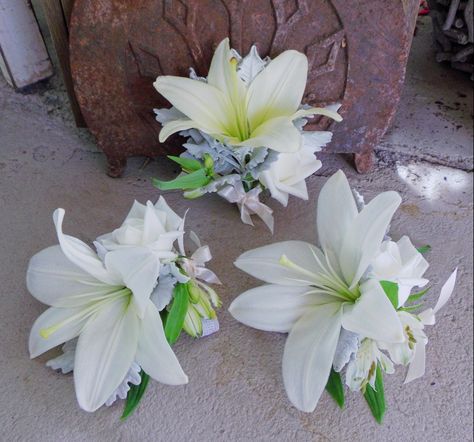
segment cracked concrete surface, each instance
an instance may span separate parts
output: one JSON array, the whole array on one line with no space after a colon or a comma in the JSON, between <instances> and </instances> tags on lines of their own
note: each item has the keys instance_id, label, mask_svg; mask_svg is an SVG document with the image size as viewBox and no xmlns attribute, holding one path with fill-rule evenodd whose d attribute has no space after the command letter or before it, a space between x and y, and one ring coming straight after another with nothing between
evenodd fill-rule
<instances>
[{"instance_id":1,"label":"cracked concrete surface","mask_svg":"<svg viewBox=\"0 0 474 442\"><path fill-rule=\"evenodd\" d=\"M424 160L437 164L459 168L468 171L473 171L472 137L473 95L472 81L466 73L454 71L447 66L434 62L435 54L431 33L431 18L425 17L418 20L416 36L413 41L402 98L395 120L378 149L379 153L389 152L392 158L401 157Z\"/></svg>"},{"instance_id":2,"label":"cracked concrete surface","mask_svg":"<svg viewBox=\"0 0 474 442\"><path fill-rule=\"evenodd\" d=\"M166 199L180 213L191 208L186 225L210 245L215 259L210 264L225 284L219 289L224 306L220 312L221 330L217 335L195 341L184 336L174 349L190 379L188 386L170 387L152 382L137 413L125 423L118 422L122 406L104 407L93 415L81 411L76 403L71 376L57 374L43 364L58 351L54 350L34 360L28 359L27 340L32 322L46 308L27 294L24 278L28 260L34 253L56 242L51 216L56 207L66 208L65 231L88 242L119 225L134 200L157 199L158 193L149 183L150 176L172 177L176 171L170 163L153 161L144 167L143 159L132 160L123 179L115 180L105 176L105 162L88 133L73 126L58 79L53 79L50 88L39 87L30 95L16 94L0 78L0 274L2 307L0 311L0 382L1 388L0 441L203 441L439 441L472 441L473 288L472 283L472 173L465 171L472 168L472 106L466 114L435 104L461 93L472 98L472 84L461 80L458 73L445 69L442 89L429 87L427 80L408 81L400 110L411 108L412 117L399 114L394 127L380 147L378 169L366 176L357 175L344 157L323 155L324 168L309 180L310 200L306 202L292 198L286 210L274 202L276 226L273 238L260 222L254 229L241 223L235 208L216 196L186 202L177 191L166 193ZM408 233L416 244L431 244L429 278L435 288L427 296L426 305L434 306L440 286L456 265L460 269L455 295L440 313L436 326L428 328L427 375L409 385L403 385L405 371L402 367L385 379L388 410L383 427L375 424L361 395L347 392L347 406L341 412L325 393L313 414L300 413L289 404L283 388L280 365L285 336L250 329L234 321L225 309L237 294L259 283L235 269L231 263L243 251L275 241L294 239L315 241L315 199L325 180L338 168L343 168L354 186L369 199L381 191L392 189L401 193L404 202L394 218L391 235L396 238ZM427 47L424 63L438 70ZM445 127L444 120L463 125L457 130ZM426 122L422 129L417 129L415 121ZM420 74L412 71L409 79Z\"/></svg>"}]
</instances>

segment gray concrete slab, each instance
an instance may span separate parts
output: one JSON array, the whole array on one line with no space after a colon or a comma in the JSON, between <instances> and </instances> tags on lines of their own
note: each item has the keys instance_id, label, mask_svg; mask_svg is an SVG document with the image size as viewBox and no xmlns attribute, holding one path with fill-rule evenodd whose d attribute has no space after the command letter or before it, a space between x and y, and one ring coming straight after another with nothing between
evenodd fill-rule
<instances>
[{"instance_id":1,"label":"gray concrete slab","mask_svg":"<svg viewBox=\"0 0 474 442\"><path fill-rule=\"evenodd\" d=\"M158 193L149 183L150 176L173 176L173 166L165 162L150 162L145 168L142 159L132 160L123 179L115 180L105 176L105 161L86 132L75 129L60 97L55 105L47 102L62 92L43 89L32 95L15 94L0 80L0 300L0 330L1 440L10 441L251 441L463 441L472 440L473 289L472 284L472 173L432 163L442 143L433 143L435 154L428 150L433 132L422 133L427 154L399 148L403 144L414 146L410 120L401 119L390 136L384 145L378 169L368 176L357 175L344 158L326 155L321 173L309 180L310 202L291 199L287 210L270 202L275 210L276 228L273 238L261 223L254 229L241 223L236 209L217 197L186 202L177 191L165 194L169 203L181 214L189 207L188 228L196 231L211 247L215 258L211 266L225 283L220 290L224 305L219 314L221 326L220 334L195 341L185 337L176 346L176 352L191 381L186 387L168 387L152 382L138 412L124 424L119 422L121 406L106 407L92 415L81 411L76 404L71 376L59 375L43 365L57 350L30 362L26 344L32 322L46 308L28 294L24 281L28 260L34 253L56 242L51 215L56 207L66 208L65 231L87 241L114 228L124 217L133 200L157 199ZM314 414L300 413L289 404L282 385L281 362L285 336L250 329L234 321L225 309L239 293L259 283L235 269L231 263L243 250L285 239L315 240L315 198L328 176L341 166L353 184L369 198L389 188L401 193L404 202L395 217L391 233L396 238L408 233L416 244L431 244L429 278L439 286L456 265L461 270L455 294L440 314L437 325L428 329L427 375L404 387L404 369L386 378L387 415L383 427L375 424L363 399L357 394L348 394L346 408L342 413L325 393ZM414 115L425 112L425 100L412 100ZM458 130L460 146L470 146L469 132ZM440 120L434 120L434 127L442 137L449 135ZM433 305L438 294L435 289L427 295L427 304ZM460 161L446 163L462 166L462 148L457 149ZM451 94L449 88L437 91L440 97ZM463 84L461 93L469 94L470 84Z\"/></svg>"},{"instance_id":2,"label":"gray concrete slab","mask_svg":"<svg viewBox=\"0 0 474 442\"><path fill-rule=\"evenodd\" d=\"M378 150L379 154L388 152L393 156L402 156L422 159L435 163L454 167L469 171L473 170L473 89L469 74L453 70L447 65L435 62L435 52L431 33L432 29L430 17L424 17L419 19L409 59L403 94L392 128L388 131Z\"/></svg>"}]
</instances>

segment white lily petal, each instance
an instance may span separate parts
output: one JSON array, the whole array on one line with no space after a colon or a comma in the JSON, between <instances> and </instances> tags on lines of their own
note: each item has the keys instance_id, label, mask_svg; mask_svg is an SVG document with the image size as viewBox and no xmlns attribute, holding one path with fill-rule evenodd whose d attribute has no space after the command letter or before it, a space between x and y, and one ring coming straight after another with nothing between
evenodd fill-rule
<instances>
[{"instance_id":1,"label":"white lily petal","mask_svg":"<svg viewBox=\"0 0 474 442\"><path fill-rule=\"evenodd\" d=\"M424 325L434 325L436 322L435 313L433 309L429 308L417 314L418 317L423 324Z\"/></svg>"},{"instance_id":2,"label":"white lily petal","mask_svg":"<svg viewBox=\"0 0 474 442\"><path fill-rule=\"evenodd\" d=\"M132 218L139 219L143 219L145 215L146 210L146 206L145 205L138 202L138 201L134 200L134 202L132 205L132 207L126 217L124 221L124 223L129 219L134 219Z\"/></svg>"},{"instance_id":3,"label":"white lily petal","mask_svg":"<svg viewBox=\"0 0 474 442\"><path fill-rule=\"evenodd\" d=\"M428 263L413 245L408 237L404 236L396 243L390 240L386 240L382 243L379 254L371 261L370 272L370 276L380 281L390 281L398 284L398 298L399 306L403 306L411 293L413 287L423 287L430 281L422 277L429 266Z\"/></svg>"},{"instance_id":4,"label":"white lily petal","mask_svg":"<svg viewBox=\"0 0 474 442\"><path fill-rule=\"evenodd\" d=\"M166 339L160 315L157 309L153 303L149 301L147 306L145 315L142 322L140 331L136 356L136 360L145 372L157 381L169 385L180 385L188 383L188 378L181 368L177 358Z\"/></svg>"},{"instance_id":5,"label":"white lily petal","mask_svg":"<svg viewBox=\"0 0 474 442\"><path fill-rule=\"evenodd\" d=\"M228 73L229 73L229 62L231 57L229 41L229 38L224 38L217 47L214 53L209 70L207 78L207 83L224 92L231 89L232 87Z\"/></svg>"},{"instance_id":6,"label":"white lily petal","mask_svg":"<svg viewBox=\"0 0 474 442\"><path fill-rule=\"evenodd\" d=\"M265 121L278 117L285 116L289 117L295 113L301 102L306 85L308 65L307 59L305 55L292 49L284 52L270 62L263 71L259 73L250 85L247 96L248 116L251 132L259 126Z\"/></svg>"},{"instance_id":7,"label":"white lily petal","mask_svg":"<svg viewBox=\"0 0 474 442\"><path fill-rule=\"evenodd\" d=\"M105 265L110 269L121 275L124 283L133 293L133 301L137 309L137 313L140 318L144 317L146 307L151 294L157 282L160 269L160 263L149 249L142 247L135 248L119 249L108 253L105 258Z\"/></svg>"},{"instance_id":8,"label":"white lily petal","mask_svg":"<svg viewBox=\"0 0 474 442\"><path fill-rule=\"evenodd\" d=\"M361 294L360 298L353 304L346 304L344 307L344 313L342 319L342 326L346 329L365 337L380 341L396 343L404 341L404 337L402 325L396 311L377 280L368 280L360 286Z\"/></svg>"},{"instance_id":9,"label":"white lily petal","mask_svg":"<svg viewBox=\"0 0 474 442\"><path fill-rule=\"evenodd\" d=\"M228 130L229 103L224 94L219 90L213 86L202 82L186 78L171 76L159 76L153 84L157 91L162 95L176 108L197 124L204 131L208 133L226 133Z\"/></svg>"},{"instance_id":10,"label":"white lily petal","mask_svg":"<svg viewBox=\"0 0 474 442\"><path fill-rule=\"evenodd\" d=\"M408 299L411 294L412 289L415 285L408 285L402 284L399 280L398 282L398 307L402 307Z\"/></svg>"},{"instance_id":11,"label":"white lily petal","mask_svg":"<svg viewBox=\"0 0 474 442\"><path fill-rule=\"evenodd\" d=\"M376 341L369 339L363 339L355 355L351 358L346 371L346 385L353 391L359 391L369 383L375 389L375 384L376 372L373 368L380 363L382 370L389 373L393 373L394 371L393 365L390 360L378 348Z\"/></svg>"},{"instance_id":12,"label":"white lily petal","mask_svg":"<svg viewBox=\"0 0 474 442\"><path fill-rule=\"evenodd\" d=\"M39 316L34 323L29 336L29 348L30 358L34 358L55 347L78 336L89 316L83 313L83 308L57 308L53 307L48 309ZM60 325L62 326L55 330L53 327ZM50 332L45 335L45 331Z\"/></svg>"},{"instance_id":13,"label":"white lily petal","mask_svg":"<svg viewBox=\"0 0 474 442\"><path fill-rule=\"evenodd\" d=\"M321 258L321 251L314 246L304 241L286 241L268 245L251 250L244 253L233 263L240 269L255 277L268 283L290 286L307 286L313 283L312 273L318 271L319 266L314 256L314 254ZM284 255L292 262L302 269L302 270L287 267L280 264L280 258Z\"/></svg>"},{"instance_id":14,"label":"white lily petal","mask_svg":"<svg viewBox=\"0 0 474 442\"><path fill-rule=\"evenodd\" d=\"M170 231L160 235L159 236L158 240L154 242L149 244L149 248L154 252L156 257L162 259L174 259L177 255L175 251L173 251L173 244L178 238L178 242L183 236L185 231Z\"/></svg>"},{"instance_id":15,"label":"white lily petal","mask_svg":"<svg viewBox=\"0 0 474 442\"><path fill-rule=\"evenodd\" d=\"M145 214L143 220L143 230L141 244L145 245L153 242L159 239L162 234L166 233L165 227L159 218L158 213L155 207L151 201L147 201Z\"/></svg>"},{"instance_id":16,"label":"white lily petal","mask_svg":"<svg viewBox=\"0 0 474 442\"><path fill-rule=\"evenodd\" d=\"M170 136L178 132L187 130L192 129L197 129L206 132L210 130L195 121L190 119L180 119L178 120L174 120L163 124L159 134L159 141L162 143L166 141Z\"/></svg>"},{"instance_id":17,"label":"white lily petal","mask_svg":"<svg viewBox=\"0 0 474 442\"><path fill-rule=\"evenodd\" d=\"M322 163L316 157L308 148L304 147L298 152L291 154L282 153L279 155L278 164L281 156L283 161L286 160L288 165L285 170L282 165L279 164L280 168L279 173L282 183L291 186L299 183L312 175L322 167ZM291 156L296 156L295 161L291 161ZM290 173L289 167L293 167L293 169Z\"/></svg>"},{"instance_id":18,"label":"white lily petal","mask_svg":"<svg viewBox=\"0 0 474 442\"><path fill-rule=\"evenodd\" d=\"M303 146L299 151L291 153L280 153L277 160L273 162L267 170L262 171L259 175L259 180L264 186L270 190L272 197L278 200L282 205L287 206L288 198L290 194L303 199L308 199L308 194L305 179L314 173L321 167L321 163L313 153L314 149Z\"/></svg>"},{"instance_id":19,"label":"white lily petal","mask_svg":"<svg viewBox=\"0 0 474 442\"><path fill-rule=\"evenodd\" d=\"M251 289L243 293L234 300L229 307L229 311L234 318L245 325L261 330L287 333L306 311L317 305L334 301L333 297L311 293L311 288L302 286L286 286L271 284Z\"/></svg>"},{"instance_id":20,"label":"white lily petal","mask_svg":"<svg viewBox=\"0 0 474 442\"><path fill-rule=\"evenodd\" d=\"M77 398L80 407L86 411L93 412L106 402L113 392L121 383L125 377L135 357L137 346L139 330L139 320L133 308L128 305L129 301L128 297L124 296L103 307L85 326L80 335L77 346L74 368L74 379Z\"/></svg>"},{"instance_id":21,"label":"white lily petal","mask_svg":"<svg viewBox=\"0 0 474 442\"><path fill-rule=\"evenodd\" d=\"M405 384L423 376L425 372L426 344L423 342L415 344L415 352L414 357L408 368L407 375L404 382Z\"/></svg>"},{"instance_id":22,"label":"white lily petal","mask_svg":"<svg viewBox=\"0 0 474 442\"><path fill-rule=\"evenodd\" d=\"M301 180L301 181L294 183L291 185L289 185L283 181L283 182L279 183L279 188L280 190L289 194L297 197L304 200L308 200L309 197L305 180Z\"/></svg>"},{"instance_id":23,"label":"white lily petal","mask_svg":"<svg viewBox=\"0 0 474 442\"><path fill-rule=\"evenodd\" d=\"M457 274L457 268L456 268L442 287L440 293L438 300L434 308L434 313L437 313L446 303L448 301L454 290Z\"/></svg>"},{"instance_id":24,"label":"white lily petal","mask_svg":"<svg viewBox=\"0 0 474 442\"><path fill-rule=\"evenodd\" d=\"M379 194L368 204L364 208L354 220L352 224L346 232L339 255L339 259L342 271L346 281L353 288L359 281L379 251L383 240L391 220L394 214L401 202L401 198L397 192L390 191Z\"/></svg>"},{"instance_id":25,"label":"white lily petal","mask_svg":"<svg viewBox=\"0 0 474 442\"><path fill-rule=\"evenodd\" d=\"M357 208L349 183L344 173L340 170L330 177L321 190L318 200L317 213L317 226L319 241L323 250L330 250L337 255L341 248L343 240L358 214Z\"/></svg>"},{"instance_id":26,"label":"white lily petal","mask_svg":"<svg viewBox=\"0 0 474 442\"><path fill-rule=\"evenodd\" d=\"M391 359L395 364L400 365L406 365L410 363L413 358L414 354L413 350L410 346L408 341L404 341L406 342L396 344L392 343L387 343L379 342L380 349L388 351Z\"/></svg>"},{"instance_id":27,"label":"white lily petal","mask_svg":"<svg viewBox=\"0 0 474 442\"><path fill-rule=\"evenodd\" d=\"M264 147L280 152L296 152L301 148L303 141L301 134L288 117L277 117L265 121L252 132L249 138L239 143L237 145L255 148Z\"/></svg>"},{"instance_id":28,"label":"white lily petal","mask_svg":"<svg viewBox=\"0 0 474 442\"><path fill-rule=\"evenodd\" d=\"M160 196L156 204L155 203L155 208L166 213L166 231L173 231L180 230L180 226L181 226L183 222L183 218L177 215L169 206L163 196Z\"/></svg>"},{"instance_id":29,"label":"white lily petal","mask_svg":"<svg viewBox=\"0 0 474 442\"><path fill-rule=\"evenodd\" d=\"M64 209L58 209L54 211L53 218L59 243L64 254L70 261L92 276L105 283L113 285L119 285L121 282L116 276L107 271L102 262L94 251L86 244L80 240L69 235L65 235L62 231L62 225L65 213Z\"/></svg>"},{"instance_id":30,"label":"white lily petal","mask_svg":"<svg viewBox=\"0 0 474 442\"><path fill-rule=\"evenodd\" d=\"M304 315L295 325L291 331L286 342L283 358L283 377L286 390L290 401L300 410L310 413L314 410L325 387L329 376L341 328L341 315L342 311L340 303L332 303L315 307Z\"/></svg>"},{"instance_id":31,"label":"white lily petal","mask_svg":"<svg viewBox=\"0 0 474 442\"><path fill-rule=\"evenodd\" d=\"M429 267L429 263L427 261L423 256L415 247L412 243L408 236L403 236L397 243L400 255L401 262L405 264L405 268L401 275L404 277L421 278Z\"/></svg>"},{"instance_id":32,"label":"white lily petal","mask_svg":"<svg viewBox=\"0 0 474 442\"><path fill-rule=\"evenodd\" d=\"M381 244L380 252L371 263L371 271L376 279L381 280L387 280L394 281L398 279L403 264L401 258L398 244L390 240L386 240Z\"/></svg>"},{"instance_id":33,"label":"white lily petal","mask_svg":"<svg viewBox=\"0 0 474 442\"><path fill-rule=\"evenodd\" d=\"M238 107L240 103L244 103L245 101L247 89L241 78L237 75L236 66L231 64L231 59L234 58L229 45L229 39L225 38L217 47L212 59L207 79L208 84L215 87L224 93L230 100L234 106Z\"/></svg>"},{"instance_id":34,"label":"white lily petal","mask_svg":"<svg viewBox=\"0 0 474 442\"><path fill-rule=\"evenodd\" d=\"M121 226L110 233L101 236L97 239L105 249L109 251L141 244L143 235L143 222L142 220L130 218L125 221Z\"/></svg>"},{"instance_id":35,"label":"white lily petal","mask_svg":"<svg viewBox=\"0 0 474 442\"><path fill-rule=\"evenodd\" d=\"M57 245L45 249L33 256L30 261L27 272L26 282L28 290L36 299L45 304L56 307L77 307L99 299L105 295L114 291L114 287L103 283L90 275L69 261L64 254L59 246Z\"/></svg>"},{"instance_id":36,"label":"white lily petal","mask_svg":"<svg viewBox=\"0 0 474 442\"><path fill-rule=\"evenodd\" d=\"M279 183L274 180L271 170L265 170L259 174L259 178L260 182L270 191L271 196L279 202L285 207L287 206L289 198L289 194L280 189Z\"/></svg>"}]
</instances>

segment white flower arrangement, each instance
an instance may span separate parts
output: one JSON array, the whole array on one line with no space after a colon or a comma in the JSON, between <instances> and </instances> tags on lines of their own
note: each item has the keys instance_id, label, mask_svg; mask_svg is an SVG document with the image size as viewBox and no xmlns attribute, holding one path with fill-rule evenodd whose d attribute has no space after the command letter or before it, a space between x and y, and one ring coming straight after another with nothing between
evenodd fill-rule
<instances>
[{"instance_id":1,"label":"white flower arrangement","mask_svg":"<svg viewBox=\"0 0 474 442\"><path fill-rule=\"evenodd\" d=\"M305 55L293 50L287 50L274 59L261 59L255 47L243 58L229 46L229 40L225 39L218 46L213 57L207 78L198 77L192 68L190 78L159 76L154 84L156 90L174 106L170 109L155 109L156 118L163 126L160 133L160 142L165 141L171 134L178 133L187 140L183 146L185 150L179 157L168 156L182 167L182 174L174 180L167 182L155 179L153 184L161 190L182 189L186 198L197 198L207 193L216 192L228 201L238 205L243 223L253 225L251 215L258 215L273 232L273 211L259 200L260 193L267 188L272 196L286 207L290 194L303 199L309 199L305 179L321 168L321 163L314 154L331 141L332 133L327 131L303 131L308 119L316 115L322 115L338 121L343 120L337 112L339 105L317 108L301 105L307 79L308 63Z\"/></svg>"},{"instance_id":2,"label":"white flower arrangement","mask_svg":"<svg viewBox=\"0 0 474 442\"><path fill-rule=\"evenodd\" d=\"M234 265L266 283L239 295L228 308L233 317L244 324L265 331L288 333L283 356L283 380L288 397L295 407L306 412L313 412L325 388L342 408L344 401L343 370L349 390L362 392L376 420L381 424L385 411L383 376L394 372L396 364L408 367L405 383L421 377L425 371L426 325L434 325L437 312L445 305L454 290L457 268L442 287L436 306L416 313L429 282L424 276L429 265L424 257L427 247L417 249L406 235L396 242L388 236L390 222L402 200L396 192L382 192L366 205L362 196L352 189L341 170L329 179L320 192L316 222L320 247L301 241L284 241L242 253ZM158 203L134 204L120 227L94 240L95 250L80 240L63 233L64 209L57 209L53 215L59 245L47 248L32 257L27 272L27 288L36 299L50 306L33 324L28 345L32 359L61 344L62 353L45 364L63 373L73 372L76 395L80 408L91 412L125 398L124 419L134 412L151 378L168 385L183 385L189 381L171 347L183 331L195 338L209 335L220 329L215 310L222 305L211 285L220 283L218 277L205 266L212 258L209 247L202 244L194 231L188 234L196 249L189 255L184 248L184 222L160 196ZM182 155L168 157L182 167L182 174L172 181L153 180L160 190L182 189L187 199L214 192L239 207L242 221L253 226L252 215L258 215L273 233L273 211L258 199L264 190L286 207L290 195L308 200L305 180L322 166L315 154L332 139L331 131L303 131L308 119L319 114L341 122L337 105L315 109L301 104L307 80L308 62L305 55L289 49L274 59L261 59L255 46L243 59L224 39L216 49L207 78L198 77L192 68L190 78L159 76L153 86L174 106L170 109L155 109L156 119L161 123L160 142L177 133L186 138Z\"/></svg>"},{"instance_id":3,"label":"white flower arrangement","mask_svg":"<svg viewBox=\"0 0 474 442\"><path fill-rule=\"evenodd\" d=\"M190 236L198 248L189 258L184 249L184 221L167 204L162 196L154 206L149 200L145 206L136 201L120 228L98 238L94 243L96 251L80 240L63 233L62 227L65 210L57 209L53 216L59 243L40 252L31 259L27 273L27 286L31 294L41 302L50 306L35 322L30 333L29 350L32 359L63 343L63 354L47 362L47 366L65 373L73 371L75 388L79 407L91 413L103 405L111 405L117 398L127 399L123 419L131 414L139 403L150 377L165 384L172 385L186 384L188 379L171 347L177 340L182 330L194 337L204 336L219 330L215 309L221 305L218 295L208 284L220 284L218 277L205 266L211 258L209 247L201 245L196 235L191 231Z\"/></svg>"},{"instance_id":4,"label":"white flower arrangement","mask_svg":"<svg viewBox=\"0 0 474 442\"><path fill-rule=\"evenodd\" d=\"M428 339L425 333L425 326L435 324L435 315L453 293L456 277L456 269L443 286L436 306L418 313L413 313L421 306L412 304L422 298L427 289L412 294L414 287L423 288L430 282L423 277L428 265L420 250L415 248L407 236L394 243L387 235L390 222L402 199L396 192L383 192L365 206L358 193L356 199L343 172L339 171L329 179L322 189L318 199L317 226L320 248L302 241L286 241L258 248L242 254L234 263L238 268L263 281L267 284L248 290L233 301L229 309L234 318L246 325L262 330L289 333L283 356L283 380L289 399L300 410L310 413L314 410L325 387L342 408L344 401L344 391L340 373L345 368L345 382L351 390L363 393L376 420L380 423L385 412L383 373L394 373L394 364L409 366L405 383L418 378L425 372L425 349Z\"/></svg>"}]
</instances>

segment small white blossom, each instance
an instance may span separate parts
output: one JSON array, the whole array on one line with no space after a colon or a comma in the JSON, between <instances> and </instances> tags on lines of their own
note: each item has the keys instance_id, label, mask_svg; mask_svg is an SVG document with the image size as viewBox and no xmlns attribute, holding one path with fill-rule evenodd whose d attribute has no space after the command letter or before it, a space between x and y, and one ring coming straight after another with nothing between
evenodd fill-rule
<instances>
[{"instance_id":1,"label":"small white blossom","mask_svg":"<svg viewBox=\"0 0 474 442\"><path fill-rule=\"evenodd\" d=\"M375 389L376 371L377 365L380 364L381 369L386 373L390 374L394 373L394 366L391 360L383 353L378 348L376 341L367 338L363 339L358 350L350 362L348 363L346 371L346 383L352 391L365 391L365 389L368 384Z\"/></svg>"},{"instance_id":2,"label":"small white blossom","mask_svg":"<svg viewBox=\"0 0 474 442\"><path fill-rule=\"evenodd\" d=\"M399 306L403 306L411 293L413 287L424 287L430 281L422 276L430 266L423 256L413 245L408 237L404 236L397 243L390 240L383 242L379 253L372 263L370 277L376 278L380 281L390 281L398 284L398 296Z\"/></svg>"}]
</instances>

